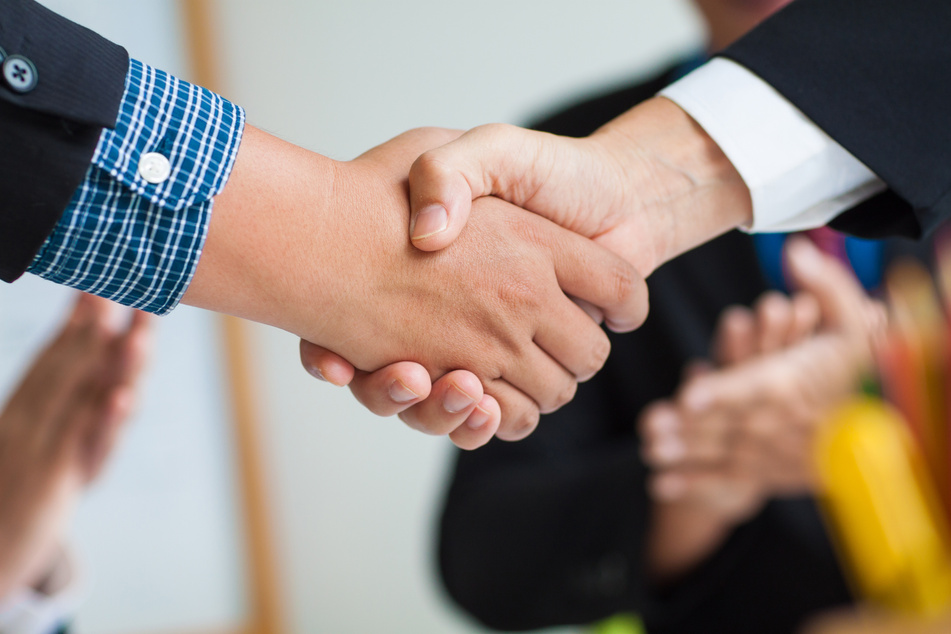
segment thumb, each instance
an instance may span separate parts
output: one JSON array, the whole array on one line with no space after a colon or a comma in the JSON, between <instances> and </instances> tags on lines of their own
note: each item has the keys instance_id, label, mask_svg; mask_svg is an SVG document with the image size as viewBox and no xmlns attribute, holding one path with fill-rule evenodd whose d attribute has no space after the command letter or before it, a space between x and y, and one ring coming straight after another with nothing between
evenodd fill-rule
<instances>
[{"instance_id":1,"label":"thumb","mask_svg":"<svg viewBox=\"0 0 951 634\"><path fill-rule=\"evenodd\" d=\"M473 200L483 196L494 195L522 207L542 185L537 174L547 174L551 167L539 162L547 135L504 124L490 124L474 128L452 142L424 153L414 163L409 174L411 212L410 233L413 244L423 251L435 251L446 247L456 239L468 220Z\"/></svg>"}]
</instances>

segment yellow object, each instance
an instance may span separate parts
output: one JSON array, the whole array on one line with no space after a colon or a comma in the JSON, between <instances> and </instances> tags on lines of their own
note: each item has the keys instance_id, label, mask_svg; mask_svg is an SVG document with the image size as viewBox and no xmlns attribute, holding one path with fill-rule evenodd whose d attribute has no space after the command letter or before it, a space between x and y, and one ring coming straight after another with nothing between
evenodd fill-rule
<instances>
[{"instance_id":1,"label":"yellow object","mask_svg":"<svg viewBox=\"0 0 951 634\"><path fill-rule=\"evenodd\" d=\"M951 564L947 527L923 459L900 416L890 407L875 399L861 397L837 409L820 433L817 443L817 464L826 516L831 520L834 536L858 592L870 602L905 613L927 616L943 613L951 604Z\"/></svg>"},{"instance_id":2,"label":"yellow object","mask_svg":"<svg viewBox=\"0 0 951 634\"><path fill-rule=\"evenodd\" d=\"M591 634L644 634L644 629L639 619L632 615L617 615L593 625L591 629Z\"/></svg>"}]
</instances>

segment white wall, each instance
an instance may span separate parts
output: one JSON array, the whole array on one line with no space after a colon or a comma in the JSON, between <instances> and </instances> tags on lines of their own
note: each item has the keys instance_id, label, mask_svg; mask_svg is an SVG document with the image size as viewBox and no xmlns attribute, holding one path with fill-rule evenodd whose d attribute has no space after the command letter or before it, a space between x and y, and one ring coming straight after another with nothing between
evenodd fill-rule
<instances>
[{"instance_id":1,"label":"white wall","mask_svg":"<svg viewBox=\"0 0 951 634\"><path fill-rule=\"evenodd\" d=\"M519 122L532 113L554 107L573 95L629 79L699 41L697 22L683 0L482 0L476 3L433 0L268 1L222 0L227 94L246 107L252 123L306 147L337 158L349 158L409 128L426 124L465 128L491 121ZM478 631L444 602L432 571L433 509L441 493L451 448L447 440L424 437L408 430L396 419L378 419L360 409L347 392L314 382L298 367L296 339L263 327L256 331L262 381L267 393L270 460L277 489L281 543L293 624L299 633L458 633Z\"/></svg>"}]
</instances>

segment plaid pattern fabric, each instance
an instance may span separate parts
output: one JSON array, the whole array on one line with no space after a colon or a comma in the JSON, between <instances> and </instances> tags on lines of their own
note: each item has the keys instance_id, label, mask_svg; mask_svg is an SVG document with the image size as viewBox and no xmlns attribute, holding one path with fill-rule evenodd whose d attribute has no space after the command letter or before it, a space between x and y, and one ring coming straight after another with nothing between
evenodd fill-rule
<instances>
[{"instance_id":1,"label":"plaid pattern fabric","mask_svg":"<svg viewBox=\"0 0 951 634\"><path fill-rule=\"evenodd\" d=\"M153 313L165 314L177 305L191 281L203 248L212 209L212 198L223 189L234 163L244 127L245 111L212 92L178 79L135 60L131 60L116 128L103 130L89 170L66 211L28 269L41 277ZM152 151L167 157L172 165L169 179L155 185L145 181L138 173L141 156Z\"/></svg>"}]
</instances>

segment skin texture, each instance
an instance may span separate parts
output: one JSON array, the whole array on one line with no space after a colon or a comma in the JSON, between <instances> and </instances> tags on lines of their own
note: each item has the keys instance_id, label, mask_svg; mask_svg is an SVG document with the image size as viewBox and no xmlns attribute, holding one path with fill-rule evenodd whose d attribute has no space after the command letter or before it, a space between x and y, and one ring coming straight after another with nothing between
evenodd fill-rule
<instances>
[{"instance_id":1,"label":"skin texture","mask_svg":"<svg viewBox=\"0 0 951 634\"><path fill-rule=\"evenodd\" d=\"M475 128L447 145L425 153L414 163L410 176L414 217L410 224L415 247L433 252L451 244L469 218L473 198L496 195L594 240L624 257L646 276L665 261L753 218L749 191L731 163L705 132L676 105L663 98L651 99L603 126L590 137L574 139L497 124ZM436 207L447 209L449 221L440 232L420 232L415 216Z\"/></svg>"},{"instance_id":2,"label":"skin texture","mask_svg":"<svg viewBox=\"0 0 951 634\"><path fill-rule=\"evenodd\" d=\"M655 471L648 488L656 503L648 546L654 575L661 582L678 578L715 551L734 527L756 514L768 498L813 491L812 448L815 433L830 408L851 394L871 362L873 346L885 330L884 308L866 296L852 275L837 260L825 255L804 238L792 239L787 250L788 269L800 293L792 299L768 294L752 309L735 308L725 312L717 331L715 349L719 359L687 377L673 400L652 404L639 420L645 460Z\"/></svg>"},{"instance_id":3,"label":"skin texture","mask_svg":"<svg viewBox=\"0 0 951 634\"><path fill-rule=\"evenodd\" d=\"M687 115L668 101L655 98L609 123L588 139L566 139L499 125L484 126L470 131L447 146L425 154L414 164L411 174L413 213L409 229L415 245L425 251L439 250L452 242L467 220L472 198L491 193L527 208L596 240L629 260L644 277L664 261L731 228L750 222L752 212L747 189L717 146ZM434 390L432 399L425 400L429 393L420 368L408 363L387 370L388 378L416 385L416 399L396 401L387 390L390 383L363 373L354 374L348 361L324 349L302 343L302 363L312 374L338 385L348 385L362 403L379 415L398 413L411 426L439 426L439 419L451 416L442 405L445 389ZM711 52L724 48L791 0L695 0L708 27ZM577 302L598 321L604 317L598 309L582 301ZM471 383L474 377L462 371L446 381ZM490 438L491 423L475 436L481 440ZM482 425L483 415L466 425ZM483 443L458 443L464 449Z\"/></svg>"},{"instance_id":4,"label":"skin texture","mask_svg":"<svg viewBox=\"0 0 951 634\"><path fill-rule=\"evenodd\" d=\"M502 415L496 435L515 440L532 432L540 412L553 411L572 398L578 381L591 377L603 364L610 349L606 335L565 293L579 297L602 309L620 329L634 329L647 315L646 285L634 267L606 249L539 216L493 198L478 200L478 214L454 245L431 255L413 248L405 235L409 217L406 176L414 158L456 134L434 129L413 130L347 163L335 162L282 141L253 128L247 128L228 187L216 198L207 244L184 302L280 327L332 351L368 372L407 359L421 365L432 380L463 367L472 373L496 403ZM445 395L453 410L448 418L414 426L429 433L448 434L464 423L478 405L491 416L497 410L473 386L464 392L450 386ZM402 385L416 394L408 380Z\"/></svg>"},{"instance_id":5,"label":"skin texture","mask_svg":"<svg viewBox=\"0 0 951 634\"><path fill-rule=\"evenodd\" d=\"M655 98L619 117L585 139L573 139L502 125L475 128L448 144L422 154L414 163L409 175L413 215L410 224L414 247L436 253L455 241L469 221L474 199L496 195L590 239L626 259L643 277L669 259L732 228L751 222L752 211L748 188L715 143L680 108L664 98ZM422 427L437 426L443 410L420 399L399 407L403 420ZM309 349L302 359L307 367L336 376L346 383L346 358ZM379 396L379 382L372 382L364 375L357 375L349 385L360 401L371 404L371 410L381 414L393 411ZM587 313L618 331L628 327L589 302L581 302ZM434 231L430 220L416 221L417 214L432 212L446 220L442 230Z\"/></svg>"},{"instance_id":6,"label":"skin texture","mask_svg":"<svg viewBox=\"0 0 951 634\"><path fill-rule=\"evenodd\" d=\"M125 325L116 328L110 316L117 307L109 301L82 294L61 330L35 360L0 414L0 547L0 600L17 587L41 587L57 566L65 526L83 490L98 476L133 408L138 379L150 349L150 316L134 310Z\"/></svg>"}]
</instances>

